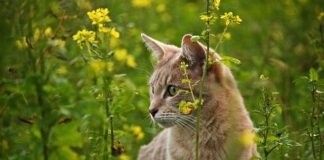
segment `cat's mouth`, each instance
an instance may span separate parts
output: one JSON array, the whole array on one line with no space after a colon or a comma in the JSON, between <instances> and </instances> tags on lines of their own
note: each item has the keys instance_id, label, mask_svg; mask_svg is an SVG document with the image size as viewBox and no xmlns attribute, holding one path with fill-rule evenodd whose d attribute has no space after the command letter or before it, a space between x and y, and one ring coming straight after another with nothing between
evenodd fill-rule
<instances>
[{"instance_id":1,"label":"cat's mouth","mask_svg":"<svg viewBox=\"0 0 324 160\"><path fill-rule=\"evenodd\" d=\"M176 115L164 113L162 114L157 115L153 118L156 123L157 121L157 123L160 127L165 128L171 127L175 125L176 117Z\"/></svg>"}]
</instances>

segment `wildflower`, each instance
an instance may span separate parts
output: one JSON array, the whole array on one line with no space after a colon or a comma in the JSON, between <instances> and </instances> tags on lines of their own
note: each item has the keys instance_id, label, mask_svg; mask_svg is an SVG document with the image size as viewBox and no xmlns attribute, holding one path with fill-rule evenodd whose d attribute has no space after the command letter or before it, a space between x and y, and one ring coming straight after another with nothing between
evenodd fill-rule
<instances>
[{"instance_id":1,"label":"wildflower","mask_svg":"<svg viewBox=\"0 0 324 160\"><path fill-rule=\"evenodd\" d=\"M106 66L106 70L109 72L112 72L113 70L113 62L104 62L97 60L93 60L95 61L91 61L90 64L90 68L94 73L98 75L98 74L102 74L104 71Z\"/></svg>"},{"instance_id":2,"label":"wildflower","mask_svg":"<svg viewBox=\"0 0 324 160\"><path fill-rule=\"evenodd\" d=\"M324 20L324 12L322 12L317 16L319 17L317 17L320 22L323 18Z\"/></svg>"},{"instance_id":3,"label":"wildflower","mask_svg":"<svg viewBox=\"0 0 324 160\"><path fill-rule=\"evenodd\" d=\"M164 12L166 8L165 4L161 3L157 5L156 10L161 13L162 12Z\"/></svg>"},{"instance_id":4,"label":"wildflower","mask_svg":"<svg viewBox=\"0 0 324 160\"><path fill-rule=\"evenodd\" d=\"M107 22L111 22L111 20L108 15L109 11L107 8L99 8L99 9L91 11L87 13L88 16L91 20L93 25L100 24Z\"/></svg>"},{"instance_id":5,"label":"wildflower","mask_svg":"<svg viewBox=\"0 0 324 160\"><path fill-rule=\"evenodd\" d=\"M120 33L118 31L117 32L115 27L114 26L110 31L110 35L115 38L119 38L120 37Z\"/></svg>"},{"instance_id":6,"label":"wildflower","mask_svg":"<svg viewBox=\"0 0 324 160\"><path fill-rule=\"evenodd\" d=\"M16 45L18 48L19 49L27 48L28 45L26 41L26 37L21 38L20 40L16 40Z\"/></svg>"},{"instance_id":7,"label":"wildflower","mask_svg":"<svg viewBox=\"0 0 324 160\"><path fill-rule=\"evenodd\" d=\"M103 93L99 93L96 97L97 100L104 100L104 96Z\"/></svg>"},{"instance_id":8,"label":"wildflower","mask_svg":"<svg viewBox=\"0 0 324 160\"><path fill-rule=\"evenodd\" d=\"M259 78L259 79L265 81L263 80L268 80L270 78L265 76L266 75L261 74Z\"/></svg>"},{"instance_id":9,"label":"wildflower","mask_svg":"<svg viewBox=\"0 0 324 160\"><path fill-rule=\"evenodd\" d=\"M41 34L39 28L36 28L35 33L34 31L33 39L35 42L39 40Z\"/></svg>"},{"instance_id":10,"label":"wildflower","mask_svg":"<svg viewBox=\"0 0 324 160\"><path fill-rule=\"evenodd\" d=\"M234 24L239 24L243 21L242 20L238 15L234 16L232 12L228 12L226 13L220 17L223 21L224 20L226 26Z\"/></svg>"},{"instance_id":11,"label":"wildflower","mask_svg":"<svg viewBox=\"0 0 324 160\"><path fill-rule=\"evenodd\" d=\"M222 0L214 0L214 5L217 10L219 10L220 2Z\"/></svg>"},{"instance_id":12,"label":"wildflower","mask_svg":"<svg viewBox=\"0 0 324 160\"><path fill-rule=\"evenodd\" d=\"M127 59L127 54L128 54L126 49L119 49L115 51L114 57L119 61L123 61Z\"/></svg>"},{"instance_id":13,"label":"wildflower","mask_svg":"<svg viewBox=\"0 0 324 160\"><path fill-rule=\"evenodd\" d=\"M179 107L179 112L184 115L187 115L191 113L193 109L190 107L184 106L186 107Z\"/></svg>"},{"instance_id":14,"label":"wildflower","mask_svg":"<svg viewBox=\"0 0 324 160\"><path fill-rule=\"evenodd\" d=\"M80 46L80 48L83 43L87 43L94 44L98 42L95 38L96 38L96 33L94 31L90 31L83 29L82 31L78 31L74 36L73 34L73 40L77 42Z\"/></svg>"},{"instance_id":15,"label":"wildflower","mask_svg":"<svg viewBox=\"0 0 324 160\"><path fill-rule=\"evenodd\" d=\"M224 38L227 40L230 40L231 38L231 33L227 32L224 34Z\"/></svg>"},{"instance_id":16,"label":"wildflower","mask_svg":"<svg viewBox=\"0 0 324 160\"><path fill-rule=\"evenodd\" d=\"M194 108L193 104L194 105L192 102L180 101L179 106L179 112L184 115L187 115L191 113Z\"/></svg>"},{"instance_id":17,"label":"wildflower","mask_svg":"<svg viewBox=\"0 0 324 160\"><path fill-rule=\"evenodd\" d=\"M152 0L132 0L132 3L133 7L139 8L143 8L148 7L151 5Z\"/></svg>"},{"instance_id":18,"label":"wildflower","mask_svg":"<svg viewBox=\"0 0 324 160\"><path fill-rule=\"evenodd\" d=\"M64 66L62 66L58 68L57 73L61 75L66 75L67 71L67 68Z\"/></svg>"},{"instance_id":19,"label":"wildflower","mask_svg":"<svg viewBox=\"0 0 324 160\"><path fill-rule=\"evenodd\" d=\"M110 48L116 48L119 44L120 43L118 38L112 37L111 36L109 43Z\"/></svg>"},{"instance_id":20,"label":"wildflower","mask_svg":"<svg viewBox=\"0 0 324 160\"><path fill-rule=\"evenodd\" d=\"M47 38L51 38L52 36L52 28L51 27L47 27L44 32L45 37Z\"/></svg>"},{"instance_id":21,"label":"wildflower","mask_svg":"<svg viewBox=\"0 0 324 160\"><path fill-rule=\"evenodd\" d=\"M180 68L182 69L186 69L190 66L189 65L182 61L180 64Z\"/></svg>"},{"instance_id":22,"label":"wildflower","mask_svg":"<svg viewBox=\"0 0 324 160\"><path fill-rule=\"evenodd\" d=\"M136 138L136 140L140 140L144 138L144 134L141 127L139 126L132 126L131 129Z\"/></svg>"},{"instance_id":23,"label":"wildflower","mask_svg":"<svg viewBox=\"0 0 324 160\"><path fill-rule=\"evenodd\" d=\"M253 131L249 130L244 130L241 135L240 140L242 144L246 147L253 145L255 141L255 135Z\"/></svg>"},{"instance_id":24,"label":"wildflower","mask_svg":"<svg viewBox=\"0 0 324 160\"><path fill-rule=\"evenodd\" d=\"M215 19L215 17L211 15L209 16L205 15L201 15L200 18L201 20L205 22L210 21L214 21Z\"/></svg>"},{"instance_id":25,"label":"wildflower","mask_svg":"<svg viewBox=\"0 0 324 160\"><path fill-rule=\"evenodd\" d=\"M122 154L119 156L119 160L130 160L129 156L126 155L126 154Z\"/></svg>"},{"instance_id":26,"label":"wildflower","mask_svg":"<svg viewBox=\"0 0 324 160\"><path fill-rule=\"evenodd\" d=\"M55 40L50 40L48 41L49 45L56 47L60 48L58 49L63 49L65 46L65 41L61 39L53 39Z\"/></svg>"},{"instance_id":27,"label":"wildflower","mask_svg":"<svg viewBox=\"0 0 324 160\"><path fill-rule=\"evenodd\" d=\"M109 31L109 28L103 26L105 25L101 24L98 24L99 30L99 32L106 33L110 32Z\"/></svg>"},{"instance_id":28,"label":"wildflower","mask_svg":"<svg viewBox=\"0 0 324 160\"><path fill-rule=\"evenodd\" d=\"M132 55L128 55L127 58L127 59L126 63L129 67L134 68L137 66L136 62L133 56Z\"/></svg>"}]
</instances>

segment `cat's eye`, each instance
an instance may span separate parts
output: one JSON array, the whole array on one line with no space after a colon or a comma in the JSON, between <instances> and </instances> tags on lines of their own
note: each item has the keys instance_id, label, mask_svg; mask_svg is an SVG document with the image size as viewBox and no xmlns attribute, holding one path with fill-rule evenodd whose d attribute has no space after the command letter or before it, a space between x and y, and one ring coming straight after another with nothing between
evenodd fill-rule
<instances>
[{"instance_id":1,"label":"cat's eye","mask_svg":"<svg viewBox=\"0 0 324 160\"><path fill-rule=\"evenodd\" d=\"M174 96L178 93L179 89L178 87L171 85L169 85L167 89L167 93L171 96Z\"/></svg>"},{"instance_id":2,"label":"cat's eye","mask_svg":"<svg viewBox=\"0 0 324 160\"><path fill-rule=\"evenodd\" d=\"M152 85L151 89L151 93L154 94L154 87Z\"/></svg>"}]
</instances>

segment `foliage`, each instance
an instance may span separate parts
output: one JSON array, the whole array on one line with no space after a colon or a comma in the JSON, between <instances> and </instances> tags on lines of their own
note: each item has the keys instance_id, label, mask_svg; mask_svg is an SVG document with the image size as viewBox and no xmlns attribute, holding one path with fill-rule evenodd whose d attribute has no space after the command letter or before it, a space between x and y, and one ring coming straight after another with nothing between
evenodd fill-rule
<instances>
[{"instance_id":1,"label":"foliage","mask_svg":"<svg viewBox=\"0 0 324 160\"><path fill-rule=\"evenodd\" d=\"M323 155L323 113L324 21L324 2L319 0L279 1L259 1L255 0L239 1L210 1L211 13L206 13L206 2L195 0L115 0L103 1L75 0L71 1L61 0L24 0L20 1L2 1L0 13L3 18L0 27L0 44L1 48L0 69L0 159L108 159L135 159L140 146L147 143L161 130L152 125L147 112L149 104L147 80L153 69L150 54L141 42L140 33L144 32L156 38L170 43L179 45L181 37L188 32L195 35L192 40L206 42L208 34L210 47L216 50L224 59L220 62L209 63L223 63L230 66L236 78L247 107L257 130L257 137L248 132L242 137L243 142L250 143L249 139L256 139L262 157L270 159L321 159ZM190 112L192 106L199 106L198 96L194 104L183 103L184 112Z\"/></svg>"}]
</instances>

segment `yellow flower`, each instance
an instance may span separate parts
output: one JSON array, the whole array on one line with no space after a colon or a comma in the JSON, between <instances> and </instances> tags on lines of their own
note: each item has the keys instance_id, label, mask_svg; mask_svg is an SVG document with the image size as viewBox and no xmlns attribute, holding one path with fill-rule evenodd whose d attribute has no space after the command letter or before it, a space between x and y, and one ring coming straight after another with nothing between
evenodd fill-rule
<instances>
[{"instance_id":1,"label":"yellow flower","mask_svg":"<svg viewBox=\"0 0 324 160\"><path fill-rule=\"evenodd\" d=\"M114 66L113 62L106 62L106 65L108 72L112 72L113 70L113 66Z\"/></svg>"},{"instance_id":2,"label":"yellow flower","mask_svg":"<svg viewBox=\"0 0 324 160\"><path fill-rule=\"evenodd\" d=\"M133 133L136 137L136 140L140 140L144 138L144 134L141 127L139 126L132 126L131 129Z\"/></svg>"},{"instance_id":3,"label":"yellow flower","mask_svg":"<svg viewBox=\"0 0 324 160\"><path fill-rule=\"evenodd\" d=\"M318 17L317 17L320 22L323 18L324 20L324 12L321 12Z\"/></svg>"},{"instance_id":4,"label":"yellow flower","mask_svg":"<svg viewBox=\"0 0 324 160\"><path fill-rule=\"evenodd\" d=\"M138 65L137 64L133 56L132 55L128 55L127 58L126 64L130 67L134 68Z\"/></svg>"},{"instance_id":5,"label":"yellow flower","mask_svg":"<svg viewBox=\"0 0 324 160\"><path fill-rule=\"evenodd\" d=\"M107 8L99 8L99 9L88 12L87 13L88 16L91 20L93 25L100 24L107 22L111 22L111 20L108 15L109 11Z\"/></svg>"},{"instance_id":6,"label":"yellow flower","mask_svg":"<svg viewBox=\"0 0 324 160\"><path fill-rule=\"evenodd\" d=\"M205 15L201 15L200 18L201 20L207 22L207 21L211 21L215 19L215 17L211 15L209 16Z\"/></svg>"},{"instance_id":7,"label":"yellow flower","mask_svg":"<svg viewBox=\"0 0 324 160\"><path fill-rule=\"evenodd\" d=\"M101 24L98 24L99 30L99 32L106 33L110 32L109 31L109 28L103 26L105 25Z\"/></svg>"},{"instance_id":8,"label":"yellow flower","mask_svg":"<svg viewBox=\"0 0 324 160\"><path fill-rule=\"evenodd\" d=\"M226 13L220 17L225 23L226 26L234 24L239 24L243 21L242 20L238 15L234 16L232 12L228 12Z\"/></svg>"},{"instance_id":9,"label":"yellow flower","mask_svg":"<svg viewBox=\"0 0 324 160\"><path fill-rule=\"evenodd\" d=\"M26 41L26 37L24 37L20 40L16 40L16 46L19 48L17 49L22 49L27 48L28 45Z\"/></svg>"},{"instance_id":10,"label":"yellow flower","mask_svg":"<svg viewBox=\"0 0 324 160\"><path fill-rule=\"evenodd\" d=\"M157 5L156 10L161 13L161 12L165 11L166 7L165 4L161 3Z\"/></svg>"},{"instance_id":11,"label":"yellow flower","mask_svg":"<svg viewBox=\"0 0 324 160\"><path fill-rule=\"evenodd\" d=\"M99 93L96 97L97 100L104 100L104 96L103 93Z\"/></svg>"},{"instance_id":12,"label":"yellow flower","mask_svg":"<svg viewBox=\"0 0 324 160\"><path fill-rule=\"evenodd\" d=\"M256 137L254 132L251 130L244 130L241 135L240 140L242 144L246 147L253 145L255 142L255 137Z\"/></svg>"},{"instance_id":13,"label":"yellow flower","mask_svg":"<svg viewBox=\"0 0 324 160\"><path fill-rule=\"evenodd\" d=\"M132 0L132 3L133 7L139 8L143 8L148 7L151 5L152 0Z\"/></svg>"},{"instance_id":14,"label":"yellow flower","mask_svg":"<svg viewBox=\"0 0 324 160\"><path fill-rule=\"evenodd\" d=\"M224 34L224 38L227 40L230 40L231 38L231 33L227 32Z\"/></svg>"},{"instance_id":15,"label":"yellow flower","mask_svg":"<svg viewBox=\"0 0 324 160\"><path fill-rule=\"evenodd\" d=\"M64 66L62 66L58 68L57 73L61 75L66 75L67 71L67 68Z\"/></svg>"},{"instance_id":16,"label":"yellow flower","mask_svg":"<svg viewBox=\"0 0 324 160\"><path fill-rule=\"evenodd\" d=\"M96 42L96 33L93 31L89 31L85 29L81 30L83 31L79 31L74 35L73 36L73 40L77 42L80 46L82 48L81 44L86 43L94 44L98 42L97 40Z\"/></svg>"},{"instance_id":17,"label":"yellow flower","mask_svg":"<svg viewBox=\"0 0 324 160\"><path fill-rule=\"evenodd\" d=\"M214 5L217 10L219 10L220 2L222 0L214 0Z\"/></svg>"},{"instance_id":18,"label":"yellow flower","mask_svg":"<svg viewBox=\"0 0 324 160\"><path fill-rule=\"evenodd\" d=\"M115 48L119 45L119 39L114 37L111 37L109 43L110 48L114 49Z\"/></svg>"},{"instance_id":19,"label":"yellow flower","mask_svg":"<svg viewBox=\"0 0 324 160\"><path fill-rule=\"evenodd\" d=\"M113 62L106 62L106 63L102 61L96 60L92 61L90 63L90 68L94 73L98 75L98 74L102 74L105 70L105 66L108 67L106 68L108 72L112 72L113 70Z\"/></svg>"},{"instance_id":20,"label":"yellow flower","mask_svg":"<svg viewBox=\"0 0 324 160\"><path fill-rule=\"evenodd\" d=\"M36 28L35 33L34 31L33 39L35 42L39 40L41 34L39 28Z\"/></svg>"},{"instance_id":21,"label":"yellow flower","mask_svg":"<svg viewBox=\"0 0 324 160\"><path fill-rule=\"evenodd\" d=\"M115 51L114 57L119 61L123 61L127 59L127 56L128 54L126 49L119 49Z\"/></svg>"},{"instance_id":22,"label":"yellow flower","mask_svg":"<svg viewBox=\"0 0 324 160\"><path fill-rule=\"evenodd\" d=\"M120 37L120 33L118 31L117 32L115 27L114 26L110 31L110 35L115 38L119 38Z\"/></svg>"},{"instance_id":23,"label":"yellow flower","mask_svg":"<svg viewBox=\"0 0 324 160\"><path fill-rule=\"evenodd\" d=\"M65 46L65 41L61 39L55 39L53 40L49 40L48 43L53 46L56 47L60 48L58 49L63 49Z\"/></svg>"},{"instance_id":24,"label":"yellow flower","mask_svg":"<svg viewBox=\"0 0 324 160\"><path fill-rule=\"evenodd\" d=\"M109 33L110 35L111 36L115 38L119 38L120 37L120 33L118 31L117 32L115 27L114 27L110 29L111 28L104 27L104 25L103 24L99 24L98 26L99 28L99 32L105 33Z\"/></svg>"},{"instance_id":25,"label":"yellow flower","mask_svg":"<svg viewBox=\"0 0 324 160\"><path fill-rule=\"evenodd\" d=\"M184 115L187 115L191 113L193 109L193 108L186 106L181 107L179 108L179 112Z\"/></svg>"},{"instance_id":26,"label":"yellow flower","mask_svg":"<svg viewBox=\"0 0 324 160\"><path fill-rule=\"evenodd\" d=\"M45 37L48 38L52 38L52 28L51 27L47 27L44 32Z\"/></svg>"},{"instance_id":27,"label":"yellow flower","mask_svg":"<svg viewBox=\"0 0 324 160\"><path fill-rule=\"evenodd\" d=\"M130 159L126 154L122 154L119 156L119 160L130 160Z\"/></svg>"},{"instance_id":28,"label":"yellow flower","mask_svg":"<svg viewBox=\"0 0 324 160\"><path fill-rule=\"evenodd\" d=\"M194 103L190 102L182 101L180 101L179 106L179 112L184 115L186 115L190 114L195 107L194 108Z\"/></svg>"}]
</instances>

